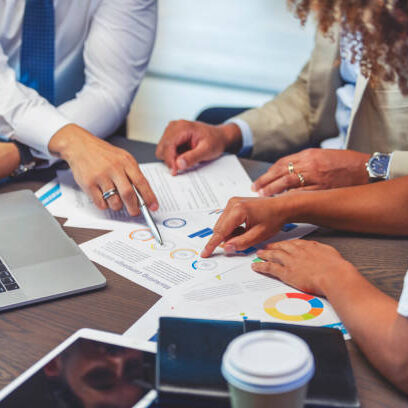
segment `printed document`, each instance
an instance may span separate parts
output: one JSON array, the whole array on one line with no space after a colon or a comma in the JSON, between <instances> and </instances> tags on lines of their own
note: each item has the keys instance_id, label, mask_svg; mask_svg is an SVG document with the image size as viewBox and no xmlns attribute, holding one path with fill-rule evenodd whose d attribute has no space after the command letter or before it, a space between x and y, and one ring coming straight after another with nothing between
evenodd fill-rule
<instances>
[{"instance_id":1,"label":"printed document","mask_svg":"<svg viewBox=\"0 0 408 408\"><path fill-rule=\"evenodd\" d=\"M217 208L224 208L229 199L233 196L256 196L251 190L251 180L235 156L225 156L215 161L201 165L197 168L174 177L170 173L167 167L161 163L151 163L139 165L149 182L158 199L160 207L158 211L152 213L154 218L171 214L182 214L205 210L213 210ZM121 225L140 221L143 217L131 217L124 208L120 211L115 212L108 209L104 211L96 208L88 196L76 184L70 171L58 172L58 176L64 201L68 212L67 216L69 220L67 225L72 226L108 229L118 229Z\"/></svg>"},{"instance_id":2,"label":"printed document","mask_svg":"<svg viewBox=\"0 0 408 408\"><path fill-rule=\"evenodd\" d=\"M256 258L256 250L265 243L258 246L251 247L234 255L225 255L222 249L218 248L211 258L204 259L198 256L213 233L212 227L208 227L216 222L218 215L208 212L195 217L191 216L183 218L178 217L168 218L157 224L165 245L160 246L154 239L150 229L143 223L134 223L126 229L120 229L84 243L80 247L91 260L100 264L138 284L162 295L177 285L199 278L218 276L219 279L229 271ZM298 238L314 230L316 226L305 224L290 224L283 227L282 231L266 243L282 240Z\"/></svg>"},{"instance_id":3,"label":"printed document","mask_svg":"<svg viewBox=\"0 0 408 408\"><path fill-rule=\"evenodd\" d=\"M258 274L252 271L248 262L220 276L216 276L203 282L184 285L182 287L173 289L168 296L161 299L129 329L124 334L144 341L155 340L160 316L224 320L258 320L269 322L315 326L331 327L341 330L346 338L350 337L331 305L323 298L301 292L271 277Z\"/></svg>"},{"instance_id":4,"label":"printed document","mask_svg":"<svg viewBox=\"0 0 408 408\"><path fill-rule=\"evenodd\" d=\"M229 269L241 264L246 255L242 254L232 259L222 256L222 249L217 249L216 259L206 260L202 259L199 255L202 248L199 242L186 238L182 239L170 231L160 228L164 244L160 245L154 239L150 230L143 224L135 225L127 231L120 230L109 233L80 245L85 254L93 261L156 293L163 295L175 286L196 279L201 279L207 276L211 277L215 274L224 273Z\"/></svg>"}]
</instances>

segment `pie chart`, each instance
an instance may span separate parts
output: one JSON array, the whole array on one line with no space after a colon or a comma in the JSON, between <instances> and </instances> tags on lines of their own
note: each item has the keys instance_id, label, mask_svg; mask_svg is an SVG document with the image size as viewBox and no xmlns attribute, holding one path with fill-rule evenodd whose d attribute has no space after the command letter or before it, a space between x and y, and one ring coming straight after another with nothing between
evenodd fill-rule
<instances>
[{"instance_id":1,"label":"pie chart","mask_svg":"<svg viewBox=\"0 0 408 408\"><path fill-rule=\"evenodd\" d=\"M176 249L170 253L170 257L174 259L183 260L189 260L197 256L198 254L198 252L193 249Z\"/></svg>"},{"instance_id":2,"label":"pie chart","mask_svg":"<svg viewBox=\"0 0 408 408\"><path fill-rule=\"evenodd\" d=\"M140 229L132 231L129 235L129 238L133 240L139 241L143 241L143 242L151 240L154 238L152 233L151 233L150 229Z\"/></svg>"},{"instance_id":3,"label":"pie chart","mask_svg":"<svg viewBox=\"0 0 408 408\"><path fill-rule=\"evenodd\" d=\"M274 295L266 300L263 305L264 311L269 315L280 320L292 322L299 322L316 318L323 313L324 305L322 301L316 297L302 293L284 293L282 294ZM292 300L299 301L306 303L304 306L308 311L300 314L290 314L282 312L279 308L279 305L282 309L286 301L289 305Z\"/></svg>"}]
</instances>

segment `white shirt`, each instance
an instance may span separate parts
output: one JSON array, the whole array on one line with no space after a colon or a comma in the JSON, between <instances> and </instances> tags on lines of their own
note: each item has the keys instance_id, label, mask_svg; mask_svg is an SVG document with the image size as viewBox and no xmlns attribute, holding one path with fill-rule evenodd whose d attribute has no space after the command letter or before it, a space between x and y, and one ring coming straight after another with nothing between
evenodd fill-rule
<instances>
[{"instance_id":1,"label":"white shirt","mask_svg":"<svg viewBox=\"0 0 408 408\"><path fill-rule=\"evenodd\" d=\"M55 16L55 79L56 107L50 104L35 91L18 82L20 67L20 56L23 18L26 0L0 0L0 136L6 139L13 138L37 150L39 157L51 158L48 148L48 144L53 135L64 126L70 123L75 123L97 136L103 138L109 135L124 121L147 67L151 54L156 32L157 10L156 0L54 0Z\"/></svg>"},{"instance_id":2,"label":"white shirt","mask_svg":"<svg viewBox=\"0 0 408 408\"><path fill-rule=\"evenodd\" d=\"M398 313L403 316L408 318L408 273L407 271L404 281L403 289L400 298L398 308Z\"/></svg>"}]
</instances>

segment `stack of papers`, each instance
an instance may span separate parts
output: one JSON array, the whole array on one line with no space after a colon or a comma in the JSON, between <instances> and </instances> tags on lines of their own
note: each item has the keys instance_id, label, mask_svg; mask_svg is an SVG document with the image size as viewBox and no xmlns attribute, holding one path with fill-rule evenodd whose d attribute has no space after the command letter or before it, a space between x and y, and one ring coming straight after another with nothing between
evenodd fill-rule
<instances>
[{"instance_id":1,"label":"stack of papers","mask_svg":"<svg viewBox=\"0 0 408 408\"><path fill-rule=\"evenodd\" d=\"M251 190L251 181L235 156L225 156L217 160L175 177L171 176L166 166L161 163L141 164L141 168L157 196L161 208L153 215L164 242L162 246L157 243L142 217L131 217L124 208L118 212L98 210L76 184L70 171L58 172L58 177L37 192L37 197L53 215L67 218L65 225L86 228L96 228L113 231L80 245L82 249L89 258L139 285L161 295L162 299L128 330L128 334L142 341L150 340L154 341L160 316L170 316L236 320L256 319L275 322L340 328L346 335L345 329L330 304L324 299L305 294L273 278L252 272L251 263L261 261L256 255L257 247L252 247L235 255L227 255L219 248L210 259L202 259L199 254L212 235L213 228L229 199L234 196L256 196ZM313 231L317 227L307 224L288 224L268 242L299 238Z\"/></svg>"}]
</instances>

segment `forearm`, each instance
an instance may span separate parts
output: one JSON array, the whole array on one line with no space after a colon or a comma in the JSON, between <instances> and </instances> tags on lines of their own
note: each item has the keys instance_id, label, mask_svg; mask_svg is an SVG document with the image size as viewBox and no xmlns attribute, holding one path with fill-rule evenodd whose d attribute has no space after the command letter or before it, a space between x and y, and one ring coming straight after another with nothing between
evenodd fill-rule
<instances>
[{"instance_id":1,"label":"forearm","mask_svg":"<svg viewBox=\"0 0 408 408\"><path fill-rule=\"evenodd\" d=\"M156 30L157 9L156 0L123 0L119 2L104 0L100 4L95 12L84 46L85 78L85 84L75 98L58 107L59 111L72 122L98 137L104 138L112 134L125 120L138 88L145 74L153 48Z\"/></svg>"},{"instance_id":2,"label":"forearm","mask_svg":"<svg viewBox=\"0 0 408 408\"><path fill-rule=\"evenodd\" d=\"M289 194L282 196L283 204L287 207L288 221L297 222L307 222L321 226L350 231L396 235L408 235L408 177L368 185L305 193Z\"/></svg>"},{"instance_id":3,"label":"forearm","mask_svg":"<svg viewBox=\"0 0 408 408\"><path fill-rule=\"evenodd\" d=\"M332 279L322 284L325 294L332 305L349 331L353 339L371 362L380 372L404 392L408 392L408 320L397 314L397 302L384 294L372 285L350 265L349 269L343 271L344 273L336 279Z\"/></svg>"},{"instance_id":4,"label":"forearm","mask_svg":"<svg viewBox=\"0 0 408 408\"><path fill-rule=\"evenodd\" d=\"M0 143L0 179L8 176L19 166L20 160L20 155L17 146L13 143Z\"/></svg>"}]
</instances>

